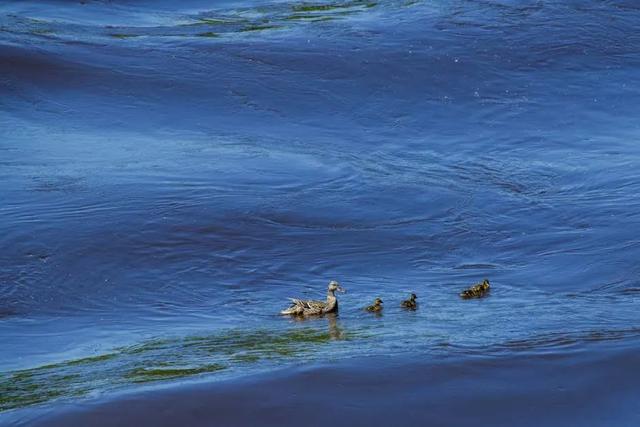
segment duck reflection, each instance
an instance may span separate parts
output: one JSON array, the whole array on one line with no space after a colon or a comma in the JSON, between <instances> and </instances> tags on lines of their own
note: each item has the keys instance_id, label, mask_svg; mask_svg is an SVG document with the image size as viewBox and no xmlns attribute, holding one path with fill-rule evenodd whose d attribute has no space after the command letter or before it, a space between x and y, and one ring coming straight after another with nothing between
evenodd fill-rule
<instances>
[{"instance_id":1,"label":"duck reflection","mask_svg":"<svg viewBox=\"0 0 640 427\"><path fill-rule=\"evenodd\" d=\"M329 335L331 339L336 340L341 340L346 338L346 334L338 318L338 313L328 313L318 317L306 317L298 316L290 318L294 322L304 322L302 323L311 322L315 326L322 322L326 322Z\"/></svg>"}]
</instances>

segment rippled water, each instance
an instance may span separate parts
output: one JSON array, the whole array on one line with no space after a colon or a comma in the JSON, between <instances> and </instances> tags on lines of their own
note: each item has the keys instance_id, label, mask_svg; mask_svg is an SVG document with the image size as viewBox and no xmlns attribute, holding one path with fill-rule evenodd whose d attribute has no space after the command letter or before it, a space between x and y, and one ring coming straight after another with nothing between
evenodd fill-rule
<instances>
[{"instance_id":1,"label":"rippled water","mask_svg":"<svg viewBox=\"0 0 640 427\"><path fill-rule=\"evenodd\" d=\"M640 106L640 8L632 1L477 0L292 2L288 1L3 1L0 12L0 348L0 410L137 388L141 378L166 381L193 375L213 380L318 360L413 353L428 358L573 351L603 340L636 349L640 330L640 190L637 110ZM328 280L338 279L346 289L339 317L298 322L276 316L292 296L323 298ZM486 277L492 282L489 298L461 301L458 291ZM361 311L378 295L386 301L385 313L377 318ZM404 313L397 304L412 291L419 295L420 310ZM162 342L149 353L131 350Z\"/></svg>"}]
</instances>

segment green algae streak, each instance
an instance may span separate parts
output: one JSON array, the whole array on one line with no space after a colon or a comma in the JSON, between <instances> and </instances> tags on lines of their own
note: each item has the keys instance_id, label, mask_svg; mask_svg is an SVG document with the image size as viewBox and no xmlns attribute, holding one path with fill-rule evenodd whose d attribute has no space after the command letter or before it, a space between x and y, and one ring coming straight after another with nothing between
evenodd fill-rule
<instances>
[{"instance_id":1,"label":"green algae streak","mask_svg":"<svg viewBox=\"0 0 640 427\"><path fill-rule=\"evenodd\" d=\"M283 27L279 25L275 25L267 24L265 25L251 25L244 27L239 30L239 32L264 31L262 30L278 29Z\"/></svg>"},{"instance_id":2,"label":"green algae streak","mask_svg":"<svg viewBox=\"0 0 640 427\"><path fill-rule=\"evenodd\" d=\"M219 34L212 32L204 32L197 35L200 37L205 37L212 38L219 37Z\"/></svg>"},{"instance_id":3,"label":"green algae streak","mask_svg":"<svg viewBox=\"0 0 640 427\"><path fill-rule=\"evenodd\" d=\"M322 12L331 11L339 9L346 9L358 7L362 7L369 8L374 7L378 4L373 2L354 1L349 2L341 3L314 4L312 3L304 3L292 6L292 10L295 12Z\"/></svg>"},{"instance_id":4,"label":"green algae streak","mask_svg":"<svg viewBox=\"0 0 640 427\"><path fill-rule=\"evenodd\" d=\"M206 373L214 372L226 369L226 366L219 364L213 364L191 368L138 368L128 372L124 375L133 382L139 383L186 377Z\"/></svg>"},{"instance_id":5,"label":"green algae streak","mask_svg":"<svg viewBox=\"0 0 640 427\"><path fill-rule=\"evenodd\" d=\"M28 369L4 373L0 373L0 411L4 411L43 403L59 399L74 399L95 391L106 391L124 387L128 385L171 380L209 374L241 368L263 361L271 363L315 355L320 347L335 341L349 340L363 335L347 333L334 326L329 331L311 328L295 328L283 331L255 330L228 330L206 335L152 339L136 345L117 348L108 353L44 365Z\"/></svg>"},{"instance_id":6,"label":"green algae streak","mask_svg":"<svg viewBox=\"0 0 640 427\"><path fill-rule=\"evenodd\" d=\"M334 16L322 15L303 15L295 14L289 16L284 19L293 21L297 20L304 21L317 22L324 21L328 21L336 19Z\"/></svg>"},{"instance_id":7,"label":"green algae streak","mask_svg":"<svg viewBox=\"0 0 640 427\"><path fill-rule=\"evenodd\" d=\"M138 35L129 34L115 33L113 34L109 34L111 37L119 39L125 39L139 37Z\"/></svg>"}]
</instances>

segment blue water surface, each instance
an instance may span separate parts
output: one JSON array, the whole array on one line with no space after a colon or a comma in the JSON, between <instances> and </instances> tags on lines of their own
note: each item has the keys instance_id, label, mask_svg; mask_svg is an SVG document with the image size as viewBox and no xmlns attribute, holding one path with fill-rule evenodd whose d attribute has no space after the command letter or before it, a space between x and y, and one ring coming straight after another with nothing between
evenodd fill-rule
<instances>
[{"instance_id":1,"label":"blue water surface","mask_svg":"<svg viewBox=\"0 0 640 427\"><path fill-rule=\"evenodd\" d=\"M6 413L147 386L123 379L123 372L152 366L192 367L194 377L213 381L296 364L369 355L477 358L524 352L543 353L589 352L595 340L637 352L640 333L640 121L640 4L626 0L418 0L303 2L271 0L105 1L20 0L0 4L0 382L20 384L14 375L42 366L97 357L70 370L77 393L41 394L62 380L55 371L11 390L12 398L0 404ZM257 331L270 337L293 332L329 331L331 339L309 352L279 351L233 362L238 347L215 356L220 372L197 371L212 362L201 351L185 351L184 342L194 337L226 337L230 330L237 336ZM339 317L296 322L277 315L291 297L323 298L329 279L345 286ZM493 284L490 297L464 302L457 293L486 276ZM417 312L402 312L398 303L413 290L422 304ZM361 310L378 295L385 300L384 314L376 318ZM164 344L144 359L129 349L159 340ZM85 384L81 377L101 372L100 380ZM29 387L39 387L40 394L21 400ZM115 352L118 359L99 359Z\"/></svg>"}]
</instances>

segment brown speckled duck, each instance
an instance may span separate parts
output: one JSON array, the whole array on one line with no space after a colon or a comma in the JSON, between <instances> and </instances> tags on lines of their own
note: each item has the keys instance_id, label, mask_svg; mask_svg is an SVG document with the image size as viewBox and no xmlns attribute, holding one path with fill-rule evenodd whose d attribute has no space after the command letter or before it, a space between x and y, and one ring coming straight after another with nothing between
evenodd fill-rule
<instances>
[{"instance_id":1,"label":"brown speckled duck","mask_svg":"<svg viewBox=\"0 0 640 427\"><path fill-rule=\"evenodd\" d=\"M460 295L463 299L479 298L485 296L489 292L490 288L490 284L488 280L484 278L483 282L477 284L461 292Z\"/></svg>"},{"instance_id":2,"label":"brown speckled duck","mask_svg":"<svg viewBox=\"0 0 640 427\"><path fill-rule=\"evenodd\" d=\"M303 316L320 315L335 312L338 310L338 301L335 292L345 292L344 290L337 281L331 281L328 286L328 289L326 301L311 300L291 299L292 303L290 307L280 312L283 315Z\"/></svg>"},{"instance_id":3,"label":"brown speckled duck","mask_svg":"<svg viewBox=\"0 0 640 427\"><path fill-rule=\"evenodd\" d=\"M401 307L409 309L414 310L417 308L417 303L416 301L417 297L415 293L411 293L410 297L406 300L401 303Z\"/></svg>"},{"instance_id":4,"label":"brown speckled duck","mask_svg":"<svg viewBox=\"0 0 640 427\"><path fill-rule=\"evenodd\" d=\"M382 311L383 307L383 305L382 307L383 302L380 298L376 298L373 305L371 305L365 308L366 311L371 312L378 312Z\"/></svg>"}]
</instances>

